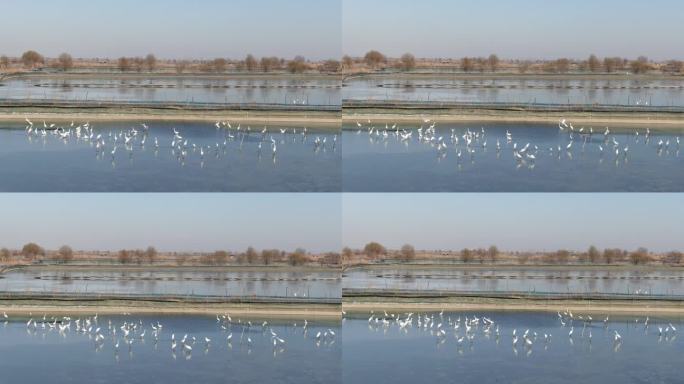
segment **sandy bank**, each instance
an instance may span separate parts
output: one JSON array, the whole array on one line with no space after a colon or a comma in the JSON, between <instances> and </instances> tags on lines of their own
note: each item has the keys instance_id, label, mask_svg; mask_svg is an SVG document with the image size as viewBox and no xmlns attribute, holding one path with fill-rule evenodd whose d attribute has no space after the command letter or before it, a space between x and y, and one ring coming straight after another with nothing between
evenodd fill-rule
<instances>
[{"instance_id":1,"label":"sandy bank","mask_svg":"<svg viewBox=\"0 0 684 384\"><path fill-rule=\"evenodd\" d=\"M212 315L222 313L229 313L234 316L243 316L253 318L313 319L332 320L341 318L340 305L300 304L254 304L214 303L210 304L196 303L165 303L138 301L115 300L103 302L54 302L47 300L33 300L20 302L6 301L0 301L0 312L5 312L10 316L27 316L39 314L79 316L95 314L112 315L120 315L126 313L141 315Z\"/></svg>"},{"instance_id":2,"label":"sandy bank","mask_svg":"<svg viewBox=\"0 0 684 384\"><path fill-rule=\"evenodd\" d=\"M161 272L197 272L201 273L206 272L214 273L219 272L291 272L314 273L318 272L327 273L334 273L342 271L338 268L333 268L321 266L297 266L281 265L265 266L243 265L207 266L194 266L188 265L184 266L162 265L89 265L86 264L82 265L21 265L8 267L4 270L0 269L0 273L18 270L67 272L68 271L95 271L138 272L146 272L150 271Z\"/></svg>"},{"instance_id":3,"label":"sandy bank","mask_svg":"<svg viewBox=\"0 0 684 384\"><path fill-rule=\"evenodd\" d=\"M684 114L666 113L653 113L585 112L544 112L485 110L480 109L474 110L465 109L443 110L395 110L389 109L357 110L345 108L342 119L343 123L354 129L356 128L356 121L363 122L371 121L379 124L392 123L414 124L418 125L423 124L423 118L428 118L439 123L540 123L549 124L549 128L557 128L559 119L564 118L572 122L574 126L578 128L584 125L596 128L608 126L620 126L628 128L638 127L642 128L655 126L659 129L684 129Z\"/></svg>"},{"instance_id":4,"label":"sandy bank","mask_svg":"<svg viewBox=\"0 0 684 384\"><path fill-rule=\"evenodd\" d=\"M641 272L674 271L684 272L684 266L656 265L609 264L586 265L581 264L575 265L526 264L524 265L514 264L422 264L399 263L395 264L374 264L352 265L344 267L344 271L392 270L419 270L458 271L486 271L490 272L501 271L552 271L556 272L589 271L598 272L602 271L609 272Z\"/></svg>"},{"instance_id":5,"label":"sandy bank","mask_svg":"<svg viewBox=\"0 0 684 384\"><path fill-rule=\"evenodd\" d=\"M170 110L120 109L100 109L96 110L62 109L58 110L38 108L0 108L0 121L23 121L27 115L34 121L66 122L77 121L103 122L116 121L135 122L174 121L203 122L214 123L219 120L239 124L301 126L318 127L328 129L339 129L340 123L340 114L333 112L312 112L294 111L290 112L244 111L204 111Z\"/></svg>"},{"instance_id":6,"label":"sandy bank","mask_svg":"<svg viewBox=\"0 0 684 384\"><path fill-rule=\"evenodd\" d=\"M458 311L504 311L555 312L569 310L578 313L601 314L648 315L684 315L684 303L675 301L656 301L640 300L636 301L624 300L603 300L599 302L579 300L518 300L470 298L423 299L419 301L408 299L400 299L384 300L377 298L365 298L357 300L343 300L342 309L347 313L369 313L373 311L403 312Z\"/></svg>"}]
</instances>

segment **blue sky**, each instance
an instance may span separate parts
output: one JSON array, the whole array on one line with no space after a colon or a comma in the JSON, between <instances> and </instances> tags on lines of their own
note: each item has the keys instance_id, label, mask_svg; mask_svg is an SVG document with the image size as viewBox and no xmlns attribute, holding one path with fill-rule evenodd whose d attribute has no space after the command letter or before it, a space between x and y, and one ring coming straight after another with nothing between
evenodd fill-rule
<instances>
[{"instance_id":1,"label":"blue sky","mask_svg":"<svg viewBox=\"0 0 684 384\"><path fill-rule=\"evenodd\" d=\"M250 52L258 56L271 55L292 57L298 54L317 59L338 57L342 54L361 55L371 49L378 49L392 56L410 52L422 57L447 57L482 56L495 53L504 58L552 58L563 57L584 58L590 55L632 57L646 55L655 59L684 58L680 43L684 32L684 2L676 0L627 1L615 0L576 0L572 1L524 0L353 0L135 0L3 0L0 53L16 56L28 49L35 49L51 57L66 51L77 57L118 57L124 55L144 55L151 51L164 58L209 58L220 57L241 58Z\"/></svg>"},{"instance_id":2,"label":"blue sky","mask_svg":"<svg viewBox=\"0 0 684 384\"><path fill-rule=\"evenodd\" d=\"M0 222L0 247L17 248L30 241L34 241L47 248L54 249L64 244L71 245L74 249L99 250L117 250L123 248L142 248L152 244L161 250L210 251L219 249L242 250L251 245L258 249L275 248L290 250L300 247L313 251L325 251L341 249L341 219L340 196L336 194L200 194L94 194L3 194L0 204L2 215Z\"/></svg>"},{"instance_id":3,"label":"blue sky","mask_svg":"<svg viewBox=\"0 0 684 384\"><path fill-rule=\"evenodd\" d=\"M340 57L341 27L341 0L116 0L2 0L2 13L0 54L17 55L28 49L35 49L46 55L54 57L65 51L76 57L118 57L124 55L143 55L153 51L158 57L175 58L207 58L222 57L243 58L248 52L260 56L271 55L290 57L300 54L312 58Z\"/></svg>"},{"instance_id":4,"label":"blue sky","mask_svg":"<svg viewBox=\"0 0 684 384\"><path fill-rule=\"evenodd\" d=\"M643 246L655 251L684 250L684 237L680 234L684 217L684 194L552 194L346 194L343 198L343 244L359 249L368 241L378 241L394 249L408 242L421 249L461 249L465 247L487 247L493 244L505 250L548 250L565 249L584 250L593 244L601 248L612 247L631 249Z\"/></svg>"},{"instance_id":5,"label":"blue sky","mask_svg":"<svg viewBox=\"0 0 684 384\"><path fill-rule=\"evenodd\" d=\"M1 246L16 248L31 240L49 248L56 248L66 243L77 249L102 249L141 248L152 244L161 250L211 251L217 249L242 250L251 245L259 249L268 248L292 249L302 247L314 251L338 250L344 245L359 248L369 241L378 241L395 249L408 242L421 249L460 249L466 247L485 247L494 244L505 250L553 250L561 248L582 250L590 245L631 249L641 246L657 251L684 250L684 239L681 235L681 224L684 217L684 194L441 194L282 194L278 193L218 194L4 194L0 200L0 219Z\"/></svg>"},{"instance_id":6,"label":"blue sky","mask_svg":"<svg viewBox=\"0 0 684 384\"><path fill-rule=\"evenodd\" d=\"M564 0L558 1L538 0L343 0L343 50L345 54L360 55L370 49L378 49L392 56L398 56L407 51L422 57L446 57L481 56L496 53L503 58L550 58L563 57L584 58L593 53L602 56L635 57L642 54L656 59L675 58L684 59L684 52L681 48L684 34L684 3L680 0L627 1L621 0Z\"/></svg>"}]
</instances>

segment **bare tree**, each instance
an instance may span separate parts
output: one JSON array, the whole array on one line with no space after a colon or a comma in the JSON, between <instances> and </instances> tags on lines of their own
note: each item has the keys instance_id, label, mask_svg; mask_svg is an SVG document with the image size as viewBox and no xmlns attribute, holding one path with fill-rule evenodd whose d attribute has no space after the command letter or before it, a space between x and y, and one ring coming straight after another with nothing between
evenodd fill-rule
<instances>
[{"instance_id":1,"label":"bare tree","mask_svg":"<svg viewBox=\"0 0 684 384\"><path fill-rule=\"evenodd\" d=\"M175 65L176 73L181 74L186 70L189 65L189 62L186 60L178 60L180 61L176 61Z\"/></svg>"},{"instance_id":2,"label":"bare tree","mask_svg":"<svg viewBox=\"0 0 684 384\"><path fill-rule=\"evenodd\" d=\"M490 262L494 263L498 260L499 252L499 248L494 245L493 245L488 248L487 252Z\"/></svg>"},{"instance_id":3,"label":"bare tree","mask_svg":"<svg viewBox=\"0 0 684 384\"><path fill-rule=\"evenodd\" d=\"M10 62L9 58L5 55L1 55L3 56L0 56L0 69L3 68L8 68L10 63Z\"/></svg>"},{"instance_id":4,"label":"bare tree","mask_svg":"<svg viewBox=\"0 0 684 384\"><path fill-rule=\"evenodd\" d=\"M344 247L342 250L342 256L344 260L351 260L352 256L353 258L354 253L351 248L347 247Z\"/></svg>"},{"instance_id":5,"label":"bare tree","mask_svg":"<svg viewBox=\"0 0 684 384\"><path fill-rule=\"evenodd\" d=\"M489 70L492 72L496 72L499 66L500 62L499 58L496 54L492 54L488 57L488 61L487 59Z\"/></svg>"},{"instance_id":6,"label":"bare tree","mask_svg":"<svg viewBox=\"0 0 684 384\"><path fill-rule=\"evenodd\" d=\"M630 262L635 265L645 264L649 262L650 261L650 257L646 248L641 247L634 251L629 254L629 256Z\"/></svg>"},{"instance_id":7,"label":"bare tree","mask_svg":"<svg viewBox=\"0 0 684 384\"><path fill-rule=\"evenodd\" d=\"M4 247L1 249L0 250L0 261L2 262L6 262L10 261L11 257L11 253L9 249Z\"/></svg>"},{"instance_id":8,"label":"bare tree","mask_svg":"<svg viewBox=\"0 0 684 384\"><path fill-rule=\"evenodd\" d=\"M530 61L520 61L518 65L518 72L522 74L528 72L532 64Z\"/></svg>"},{"instance_id":9,"label":"bare tree","mask_svg":"<svg viewBox=\"0 0 684 384\"><path fill-rule=\"evenodd\" d=\"M465 57L461 59L461 68L463 72L470 72L474 70L475 68L475 64L472 58L466 57Z\"/></svg>"},{"instance_id":10,"label":"bare tree","mask_svg":"<svg viewBox=\"0 0 684 384\"><path fill-rule=\"evenodd\" d=\"M631 71L635 74L642 74L648 72L651 68L648 58L644 56L640 56L637 60L632 61L630 64Z\"/></svg>"},{"instance_id":11,"label":"bare tree","mask_svg":"<svg viewBox=\"0 0 684 384\"><path fill-rule=\"evenodd\" d=\"M297 248L296 250L288 255L288 261L291 265L296 266L302 265L306 263L308 260L305 250L301 248Z\"/></svg>"},{"instance_id":12,"label":"bare tree","mask_svg":"<svg viewBox=\"0 0 684 384\"><path fill-rule=\"evenodd\" d=\"M56 254L56 255L55 259L60 262L65 263L69 262L74 259L73 258L73 252L72 248L66 245L60 247Z\"/></svg>"},{"instance_id":13,"label":"bare tree","mask_svg":"<svg viewBox=\"0 0 684 384\"><path fill-rule=\"evenodd\" d=\"M21 59L22 62L25 67L32 69L38 64L43 64L45 61L44 57L37 52L32 50L30 50L23 53Z\"/></svg>"},{"instance_id":14,"label":"bare tree","mask_svg":"<svg viewBox=\"0 0 684 384\"><path fill-rule=\"evenodd\" d=\"M344 69L350 69L352 68L354 63L352 58L348 55L344 55L342 59L342 65Z\"/></svg>"},{"instance_id":15,"label":"bare tree","mask_svg":"<svg viewBox=\"0 0 684 384\"><path fill-rule=\"evenodd\" d=\"M416 68L416 61L415 56L410 53L406 53L401 57L400 62L400 66L402 70L406 71L410 71Z\"/></svg>"},{"instance_id":16,"label":"bare tree","mask_svg":"<svg viewBox=\"0 0 684 384\"><path fill-rule=\"evenodd\" d=\"M470 263L473 259L472 251L470 249L466 248L465 248L460 251L461 261L464 263Z\"/></svg>"},{"instance_id":17,"label":"bare tree","mask_svg":"<svg viewBox=\"0 0 684 384\"><path fill-rule=\"evenodd\" d=\"M155 247L151 246L150 246L146 249L145 253L145 257L146 261L150 264L154 263L157 257L158 253Z\"/></svg>"},{"instance_id":18,"label":"bare tree","mask_svg":"<svg viewBox=\"0 0 684 384\"><path fill-rule=\"evenodd\" d=\"M481 57L479 57L475 59L475 63L478 71L482 73L483 73L486 71L488 63L486 58Z\"/></svg>"},{"instance_id":19,"label":"bare tree","mask_svg":"<svg viewBox=\"0 0 684 384\"><path fill-rule=\"evenodd\" d=\"M379 257L381 255L385 255L387 252L385 247L380 244L376 242L370 242L364 246L364 252L368 257L373 258Z\"/></svg>"},{"instance_id":20,"label":"bare tree","mask_svg":"<svg viewBox=\"0 0 684 384\"><path fill-rule=\"evenodd\" d=\"M588 261L591 263L596 263L599 261L600 255L599 251L594 245L590 246L587 252Z\"/></svg>"},{"instance_id":21,"label":"bare tree","mask_svg":"<svg viewBox=\"0 0 684 384\"><path fill-rule=\"evenodd\" d=\"M416 254L415 249L412 245L406 244L401 247L400 252L400 256L401 260L406 261L410 261L414 259Z\"/></svg>"},{"instance_id":22,"label":"bare tree","mask_svg":"<svg viewBox=\"0 0 684 384\"><path fill-rule=\"evenodd\" d=\"M119 263L123 264L127 264L131 262L132 258L131 253L127 250L123 249L118 252L117 259Z\"/></svg>"},{"instance_id":23,"label":"bare tree","mask_svg":"<svg viewBox=\"0 0 684 384\"><path fill-rule=\"evenodd\" d=\"M279 250L275 249L270 249L272 250L262 250L261 255L262 263L265 265L269 265L275 261L277 260L281 253Z\"/></svg>"},{"instance_id":24,"label":"bare tree","mask_svg":"<svg viewBox=\"0 0 684 384\"><path fill-rule=\"evenodd\" d=\"M280 68L280 59L277 57L263 57L260 61L260 65L261 69L265 72L269 72Z\"/></svg>"},{"instance_id":25,"label":"bare tree","mask_svg":"<svg viewBox=\"0 0 684 384\"><path fill-rule=\"evenodd\" d=\"M372 68L376 68L387 61L385 55L376 50L371 50L365 54L364 59L365 63Z\"/></svg>"},{"instance_id":26,"label":"bare tree","mask_svg":"<svg viewBox=\"0 0 684 384\"><path fill-rule=\"evenodd\" d=\"M134 69L138 72L141 73L144 68L145 64L145 60L143 58L139 57L136 57L132 59Z\"/></svg>"},{"instance_id":27,"label":"bare tree","mask_svg":"<svg viewBox=\"0 0 684 384\"><path fill-rule=\"evenodd\" d=\"M64 71L68 71L69 69L73 68L73 59L71 55L67 53L62 53L58 58L58 67Z\"/></svg>"},{"instance_id":28,"label":"bare tree","mask_svg":"<svg viewBox=\"0 0 684 384\"><path fill-rule=\"evenodd\" d=\"M296 56L295 58L287 63L287 68L290 73L302 73L306 71L308 67L308 66L304 57L302 56Z\"/></svg>"},{"instance_id":29,"label":"bare tree","mask_svg":"<svg viewBox=\"0 0 684 384\"><path fill-rule=\"evenodd\" d=\"M248 54L244 62L245 63L245 67L247 71L252 72L256 70L257 68L257 62L253 55L252 54Z\"/></svg>"},{"instance_id":30,"label":"bare tree","mask_svg":"<svg viewBox=\"0 0 684 384\"><path fill-rule=\"evenodd\" d=\"M224 265L227 263L229 256L228 252L227 252L223 250L219 250L214 252L211 256L211 263L215 265Z\"/></svg>"},{"instance_id":31,"label":"bare tree","mask_svg":"<svg viewBox=\"0 0 684 384\"><path fill-rule=\"evenodd\" d=\"M566 73L569 71L570 67L570 60L566 58L561 58L556 60L555 65L556 71L559 73Z\"/></svg>"},{"instance_id":32,"label":"bare tree","mask_svg":"<svg viewBox=\"0 0 684 384\"><path fill-rule=\"evenodd\" d=\"M589 71L592 72L598 72L601 68L601 63L597 57L593 54L588 58L587 62L587 66Z\"/></svg>"},{"instance_id":33,"label":"bare tree","mask_svg":"<svg viewBox=\"0 0 684 384\"><path fill-rule=\"evenodd\" d=\"M118 67L121 72L126 72L131 70L131 62L129 58L125 57L120 57L118 60Z\"/></svg>"},{"instance_id":34,"label":"bare tree","mask_svg":"<svg viewBox=\"0 0 684 384\"><path fill-rule=\"evenodd\" d=\"M258 254L254 248L250 246L251 247L248 247L245 253L246 261L250 264L254 264L257 260Z\"/></svg>"},{"instance_id":35,"label":"bare tree","mask_svg":"<svg viewBox=\"0 0 684 384\"><path fill-rule=\"evenodd\" d=\"M38 256L44 256L45 254L45 250L37 244L32 242L24 245L21 252L23 256L31 260Z\"/></svg>"},{"instance_id":36,"label":"bare tree","mask_svg":"<svg viewBox=\"0 0 684 384\"><path fill-rule=\"evenodd\" d=\"M146 56L144 60L145 62L145 66L148 70L149 71L153 71L156 69L157 65L157 59L155 55L150 53Z\"/></svg>"},{"instance_id":37,"label":"bare tree","mask_svg":"<svg viewBox=\"0 0 684 384\"><path fill-rule=\"evenodd\" d=\"M226 72L228 63L226 59L222 58L215 58L212 63L213 71L219 73Z\"/></svg>"}]
</instances>

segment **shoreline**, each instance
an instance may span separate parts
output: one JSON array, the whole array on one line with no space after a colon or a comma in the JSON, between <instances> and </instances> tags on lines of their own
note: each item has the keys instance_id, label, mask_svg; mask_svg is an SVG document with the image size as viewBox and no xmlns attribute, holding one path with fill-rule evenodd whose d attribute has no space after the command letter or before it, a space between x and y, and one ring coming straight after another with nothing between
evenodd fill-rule
<instances>
[{"instance_id":1,"label":"shoreline","mask_svg":"<svg viewBox=\"0 0 684 384\"><path fill-rule=\"evenodd\" d=\"M214 123L220 120L238 124L293 125L311 125L318 128L333 129L339 129L340 123L340 112L312 112L294 111L290 112L248 111L157 110L106 108L95 111L86 109L68 109L57 111L53 109L37 108L0 108L0 121L11 122L19 121L23 122L27 116L34 120L44 120L54 122L68 122L76 120L95 122L111 122L118 121L127 122L131 121L138 122L142 121L153 122L201 122Z\"/></svg>"},{"instance_id":2,"label":"shoreline","mask_svg":"<svg viewBox=\"0 0 684 384\"><path fill-rule=\"evenodd\" d=\"M438 79L463 80L537 80L684 80L684 76L659 73L634 74L625 72L601 73L547 73L531 72L527 73L507 72L488 72L484 73L472 72L467 73L460 70L422 70L418 69L411 72L366 72L344 73L344 81L359 80L388 79Z\"/></svg>"},{"instance_id":3,"label":"shoreline","mask_svg":"<svg viewBox=\"0 0 684 384\"><path fill-rule=\"evenodd\" d=\"M616 264L604 264L588 265L584 264L572 265L532 264L464 264L397 264L361 264L344 266L343 272L352 271L385 270L401 269L406 270L443 270L466 271L527 271L531 270L552 271L600 271L623 272L668 271L676 270L684 273L684 265L677 266L665 265L644 265Z\"/></svg>"},{"instance_id":4,"label":"shoreline","mask_svg":"<svg viewBox=\"0 0 684 384\"><path fill-rule=\"evenodd\" d=\"M89 265L85 264L75 265L51 265L22 265L8 266L0 269L0 274L5 273L24 270L35 271L115 271L127 272L146 271L183 272L327 272L332 273L341 271L341 269L322 266L301 266L279 265L266 266L260 265L239 265L201 266L185 265L181 266L169 265Z\"/></svg>"},{"instance_id":5,"label":"shoreline","mask_svg":"<svg viewBox=\"0 0 684 384\"><path fill-rule=\"evenodd\" d=\"M344 108L342 119L343 129L356 129L355 121L365 121L370 120L377 123L386 123L423 124L423 118L429 118L438 123L538 123L549 124L551 128L557 129L559 118L565 118L579 128L580 124L602 127L606 125L618 125L624 127L632 127L657 126L664 129L684 129L684 114L645 112L633 113L607 112L541 112L509 110L511 111L474 109L449 109L441 110L419 109L412 110L394 109L362 109Z\"/></svg>"},{"instance_id":6,"label":"shoreline","mask_svg":"<svg viewBox=\"0 0 684 384\"><path fill-rule=\"evenodd\" d=\"M209 304L180 302L176 303L164 303L144 301L116 300L111 300L103 302L91 303L84 301L79 301L71 303L62 303L49 300L36 300L17 302L17 303L5 300L0 300L0 312L5 312L10 316L14 315L25 316L33 314L68 315L84 315L89 314L120 315L124 313L142 315L214 315L218 313L229 313L235 316L247 316L255 318L274 319L291 319L300 318L330 320L335 320L341 317L340 304L261 304L213 303Z\"/></svg>"},{"instance_id":7,"label":"shoreline","mask_svg":"<svg viewBox=\"0 0 684 384\"><path fill-rule=\"evenodd\" d=\"M594 314L619 314L628 315L637 314L684 315L684 302L667 302L643 300L634 301L630 300L604 300L597 302L586 300L516 300L498 299L476 300L459 300L458 298L438 299L415 301L394 299L390 301L379 300L379 298L365 298L361 300L353 300L343 299L342 310L351 314L366 314L372 311L414 312L461 311L505 311L528 312L555 312L569 310L575 312Z\"/></svg>"}]
</instances>

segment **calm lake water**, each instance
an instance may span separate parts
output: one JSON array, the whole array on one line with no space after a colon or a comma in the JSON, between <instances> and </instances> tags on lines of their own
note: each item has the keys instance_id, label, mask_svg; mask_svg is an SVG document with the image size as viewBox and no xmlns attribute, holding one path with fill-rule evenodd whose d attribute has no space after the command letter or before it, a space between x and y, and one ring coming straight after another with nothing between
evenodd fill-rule
<instances>
[{"instance_id":1,"label":"calm lake water","mask_svg":"<svg viewBox=\"0 0 684 384\"><path fill-rule=\"evenodd\" d=\"M182 78L172 76L164 77L133 77L115 78L77 77L64 78L44 78L36 77L7 79L0 84L0 99L72 100L144 102L186 102L209 103L250 103L316 105L340 106L341 82L335 78L318 78L314 79L298 78L285 79L271 78L257 78L221 79L208 77Z\"/></svg>"},{"instance_id":2,"label":"calm lake water","mask_svg":"<svg viewBox=\"0 0 684 384\"><path fill-rule=\"evenodd\" d=\"M533 292L556 293L606 293L629 294L684 295L684 275L679 271L655 270L616 271L594 270L566 270L562 271L529 267L525 270L513 269L480 270L418 269L396 269L368 268L347 270L343 274L343 289L364 289L439 290L473 292Z\"/></svg>"},{"instance_id":3,"label":"calm lake water","mask_svg":"<svg viewBox=\"0 0 684 384\"><path fill-rule=\"evenodd\" d=\"M445 382L478 383L681 383L681 357L684 352L684 344L677 334L684 324L681 318L671 319L659 319L651 316L647 328L644 324L646 316L611 319L604 324L604 314L590 323L564 317L565 327L555 313L444 313L442 317L437 313L413 315L411 323L403 328L390 319L387 325L368 320L368 316L347 318L343 323L343 383L440 383ZM483 315L495 323L488 327L482 324ZM671 324L678 328L677 332L663 330ZM519 338L517 344L513 344L513 329ZM480 319L478 326L470 322L474 316ZM466 333L466 315L469 320L470 331ZM621 337L621 341L615 342L615 330ZM417 316L421 316L421 327L418 326ZM401 322L405 321L406 314L401 314ZM659 336L658 327L664 328ZM573 336L568 336L572 328ZM528 330L528 336L522 336Z\"/></svg>"},{"instance_id":4,"label":"calm lake water","mask_svg":"<svg viewBox=\"0 0 684 384\"><path fill-rule=\"evenodd\" d=\"M157 271L77 270L72 271L28 269L8 272L0 275L0 292L39 292L124 294L175 295L288 297L341 298L341 279L339 273L334 271L305 271L287 272L271 271L267 272L255 271L171 271L161 269Z\"/></svg>"},{"instance_id":5,"label":"calm lake water","mask_svg":"<svg viewBox=\"0 0 684 384\"><path fill-rule=\"evenodd\" d=\"M470 102L570 104L637 105L670 106L684 106L684 80L678 79L587 80L577 79L464 79L439 77L433 78L410 79L370 77L346 80L342 91L344 100L390 100L413 101Z\"/></svg>"},{"instance_id":6,"label":"calm lake water","mask_svg":"<svg viewBox=\"0 0 684 384\"><path fill-rule=\"evenodd\" d=\"M151 316L100 317L84 330L77 330L76 316L72 316L70 329L60 332L58 323L53 329L48 325L43 328L42 319L38 317L36 326L26 327L27 318L15 319L0 324L1 382L9 383L207 383L341 383L341 344L339 323L318 323L310 321L305 329L302 319L285 322L271 321L262 327L263 320L254 321L252 327L236 321L217 323L216 317L190 316ZM272 332L285 342L274 347ZM151 326L160 323L163 329L155 333ZM124 338L123 324L128 324L129 336ZM186 343L192 350L187 349L180 341L187 334ZM316 337L317 333L325 334L331 330L336 334ZM178 346L172 350L172 334ZM205 337L212 340L205 343Z\"/></svg>"},{"instance_id":7,"label":"calm lake water","mask_svg":"<svg viewBox=\"0 0 684 384\"><path fill-rule=\"evenodd\" d=\"M680 154L680 140L683 130L661 132L651 129L647 136L647 127L621 130L611 127L608 135L604 135L606 127L593 127L595 133L587 134L591 127L585 127L583 133L579 133L580 127L575 127L576 132L560 131L557 126L540 124L438 124L432 133L427 133L428 126L423 127L423 138L416 125L399 127L399 134L390 127L386 134L384 123L369 135L369 127L346 126L342 134L343 145L342 166L343 190L353 192L626 192L684 191L684 159Z\"/></svg>"},{"instance_id":8,"label":"calm lake water","mask_svg":"<svg viewBox=\"0 0 684 384\"><path fill-rule=\"evenodd\" d=\"M263 192L320 192L339 191L341 187L340 172L341 166L337 132L324 131L309 127L305 133L301 126L279 127L271 126L269 133L261 134L263 126L253 126L248 134L246 126L218 129L210 123L169 122L148 124L149 129L144 129L141 124L120 122L92 124L92 135L83 128L79 139L75 128L66 123L63 133L69 137L62 138L60 132L48 130L43 134L43 121L34 123L39 132L27 133L23 124L0 123L0 191L31 192L209 192L236 191Z\"/></svg>"}]
</instances>

